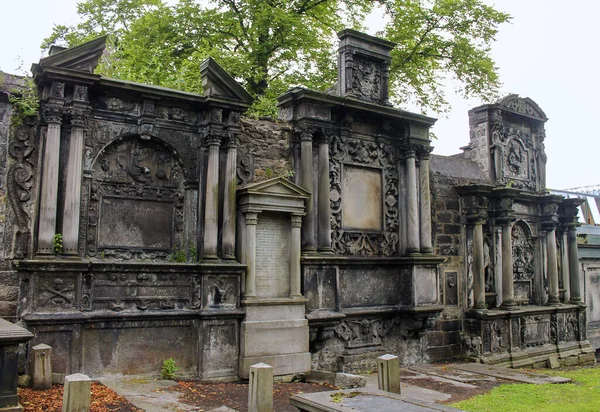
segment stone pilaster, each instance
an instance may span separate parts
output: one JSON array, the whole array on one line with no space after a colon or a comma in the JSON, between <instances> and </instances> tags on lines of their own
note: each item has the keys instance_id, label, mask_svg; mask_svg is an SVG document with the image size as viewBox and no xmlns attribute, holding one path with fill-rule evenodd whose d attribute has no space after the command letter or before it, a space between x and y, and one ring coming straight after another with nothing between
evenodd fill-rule
<instances>
[{"instance_id":1,"label":"stone pilaster","mask_svg":"<svg viewBox=\"0 0 600 412\"><path fill-rule=\"evenodd\" d=\"M485 221L482 219L477 219L472 222L473 256L473 264L472 262L473 273L474 309L486 309L485 296L485 284L484 261L483 222Z\"/></svg>"},{"instance_id":2,"label":"stone pilaster","mask_svg":"<svg viewBox=\"0 0 600 412\"><path fill-rule=\"evenodd\" d=\"M315 231L315 214L313 196L314 191L313 182L313 160L312 137L312 129L308 126L303 125L300 130L301 148L300 186L310 192L311 196L307 199L306 210L307 214L302 229L302 250L305 252L316 252Z\"/></svg>"},{"instance_id":3,"label":"stone pilaster","mask_svg":"<svg viewBox=\"0 0 600 412\"><path fill-rule=\"evenodd\" d=\"M246 237L245 242L245 262L247 266L246 271L246 278L245 297L256 297L256 228L258 221L258 214L255 212L246 212L245 217L245 221L246 227L245 231Z\"/></svg>"},{"instance_id":4,"label":"stone pilaster","mask_svg":"<svg viewBox=\"0 0 600 412\"><path fill-rule=\"evenodd\" d=\"M222 254L225 259L235 259L235 239L236 217L236 185L237 151L236 136L239 130L235 125L229 129L229 137L227 145L225 172L225 186L223 202L222 244ZM233 117L238 119L239 115Z\"/></svg>"},{"instance_id":5,"label":"stone pilaster","mask_svg":"<svg viewBox=\"0 0 600 412\"><path fill-rule=\"evenodd\" d=\"M549 196L547 202L543 206L543 210L542 223L543 227L546 231L546 236L548 285L548 305L558 305L560 302L559 279L557 255L556 229L559 224L559 218L557 214L558 206L557 202L561 200L558 196L553 198Z\"/></svg>"},{"instance_id":6,"label":"stone pilaster","mask_svg":"<svg viewBox=\"0 0 600 412\"><path fill-rule=\"evenodd\" d=\"M78 249L81 197L81 191L83 167L84 131L87 114L83 110L74 109L70 110L71 120L71 127L67 171L67 176L64 207L63 214L63 249L66 254L77 254Z\"/></svg>"},{"instance_id":7,"label":"stone pilaster","mask_svg":"<svg viewBox=\"0 0 600 412\"><path fill-rule=\"evenodd\" d=\"M564 294L563 299L564 302L568 302L570 299L569 271L569 263L568 252L567 243L568 245L567 236L567 231L565 227L561 234L562 238L561 247L561 274L563 281Z\"/></svg>"},{"instance_id":8,"label":"stone pilaster","mask_svg":"<svg viewBox=\"0 0 600 412\"><path fill-rule=\"evenodd\" d=\"M53 253L53 241L56 230L58 190L59 166L60 142L62 119L62 107L48 105L43 108L44 118L47 124L45 139L43 158L43 167L39 219L38 244L38 252L43 253Z\"/></svg>"},{"instance_id":9,"label":"stone pilaster","mask_svg":"<svg viewBox=\"0 0 600 412\"><path fill-rule=\"evenodd\" d=\"M420 233L420 249L421 253L433 253L431 227L431 203L429 165L429 155L431 148L427 147L420 151Z\"/></svg>"},{"instance_id":10,"label":"stone pilaster","mask_svg":"<svg viewBox=\"0 0 600 412\"><path fill-rule=\"evenodd\" d=\"M301 252L301 238L302 216L298 215L291 215L291 231L290 254L290 297L293 298L302 296L301 291L301 266L300 262Z\"/></svg>"},{"instance_id":11,"label":"stone pilaster","mask_svg":"<svg viewBox=\"0 0 600 412\"><path fill-rule=\"evenodd\" d=\"M325 136L319 141L318 148L318 248L319 252L323 252L327 253L332 251L331 246L331 227L330 190L329 167L329 145Z\"/></svg>"},{"instance_id":12,"label":"stone pilaster","mask_svg":"<svg viewBox=\"0 0 600 412\"><path fill-rule=\"evenodd\" d=\"M407 253L411 254L420 253L419 213L418 210L417 187L416 169L415 160L415 151L412 149L407 150L405 155L407 183L407 215L408 219L407 234Z\"/></svg>"},{"instance_id":13,"label":"stone pilaster","mask_svg":"<svg viewBox=\"0 0 600 412\"><path fill-rule=\"evenodd\" d=\"M513 310L518 308L514 300L514 285L513 270L512 247L512 221L508 219L502 222L502 246L501 244L502 258L502 308L506 310Z\"/></svg>"},{"instance_id":14,"label":"stone pilaster","mask_svg":"<svg viewBox=\"0 0 600 412\"><path fill-rule=\"evenodd\" d=\"M218 228L219 183L219 149L223 134L223 130L210 127L207 141L209 148L206 183L204 219L204 258L214 259L217 258Z\"/></svg>"}]
</instances>

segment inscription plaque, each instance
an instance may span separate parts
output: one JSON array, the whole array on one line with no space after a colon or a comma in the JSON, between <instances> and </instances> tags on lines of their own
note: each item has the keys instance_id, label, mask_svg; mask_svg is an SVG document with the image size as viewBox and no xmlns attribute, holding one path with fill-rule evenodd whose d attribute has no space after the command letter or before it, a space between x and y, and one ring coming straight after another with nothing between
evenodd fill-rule
<instances>
[{"instance_id":1,"label":"inscription plaque","mask_svg":"<svg viewBox=\"0 0 600 412\"><path fill-rule=\"evenodd\" d=\"M380 170L362 167L348 166L344 164L343 175L343 189L344 197L342 203L342 216L344 228L349 229L375 230L379 231L383 230L382 223L382 175Z\"/></svg>"},{"instance_id":2,"label":"inscription plaque","mask_svg":"<svg viewBox=\"0 0 600 412\"><path fill-rule=\"evenodd\" d=\"M99 246L108 248L115 247L154 249L171 249L173 218L173 203L127 198L105 197L102 200L99 227Z\"/></svg>"},{"instance_id":3,"label":"inscription plaque","mask_svg":"<svg viewBox=\"0 0 600 412\"><path fill-rule=\"evenodd\" d=\"M272 298L289 297L290 289L290 283L289 274L290 264L289 260L290 252L290 238L291 224L287 215L266 212L259 215L256 231L256 292L259 297Z\"/></svg>"}]
</instances>

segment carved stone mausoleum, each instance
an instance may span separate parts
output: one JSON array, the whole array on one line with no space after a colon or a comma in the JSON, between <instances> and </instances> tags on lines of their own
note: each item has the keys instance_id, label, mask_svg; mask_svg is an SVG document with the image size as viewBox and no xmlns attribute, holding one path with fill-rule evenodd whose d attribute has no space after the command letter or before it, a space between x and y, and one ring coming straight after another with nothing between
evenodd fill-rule
<instances>
[{"instance_id":1,"label":"carved stone mausoleum","mask_svg":"<svg viewBox=\"0 0 600 412\"><path fill-rule=\"evenodd\" d=\"M104 50L104 37L70 49L55 48L32 69L40 95L40 116L11 125L11 105L0 100L0 145L2 235L0 315L23 325L35 335L28 345L43 343L53 346L53 371L59 374L82 372L91 375L157 373L163 360L173 356L182 374L202 378L247 377L249 366L260 361L273 365L278 376L313 370L350 371L372 368L377 355L396 353L403 363L429 362L464 354L478 361L516 366L594 362L594 349L586 339L586 306L582 299L576 236L578 200L550 194L545 190L544 113L532 100L514 95L470 111L471 141L461 154L447 157L433 155L429 132L436 119L393 108L388 101L388 73L393 43L347 29L339 33L338 82L326 93L297 87L279 97L280 121L250 119L243 116L253 98L211 58L200 67L204 95L106 78L93 72Z\"/></svg>"}]
</instances>

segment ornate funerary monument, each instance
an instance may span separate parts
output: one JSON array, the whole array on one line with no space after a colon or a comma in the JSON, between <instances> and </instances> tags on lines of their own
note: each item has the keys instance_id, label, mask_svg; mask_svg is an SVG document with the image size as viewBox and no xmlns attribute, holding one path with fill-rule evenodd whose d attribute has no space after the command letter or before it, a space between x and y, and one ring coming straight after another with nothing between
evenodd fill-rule
<instances>
[{"instance_id":1,"label":"ornate funerary monument","mask_svg":"<svg viewBox=\"0 0 600 412\"><path fill-rule=\"evenodd\" d=\"M204 96L106 78L93 72L105 48L103 38L69 49L55 48L32 69L41 100L40 116L10 125L11 106L0 100L0 158L7 195L0 198L3 234L0 315L21 322L35 336L29 345L47 344L53 347L53 371L60 374L156 373L165 358L173 357L183 374L205 378L248 376L249 366L262 361L274 366L276 376L318 369L347 371L373 369L377 355L395 352L405 364L432 361L463 354L479 361L512 365L573 364L593 361L593 349L586 339L586 305L582 302L575 230L578 200L545 193L544 113L533 101L515 96L470 111L471 142L459 156L432 156L428 131L435 119L393 108L388 101L388 70L393 43L350 30L340 32L338 83L325 93L297 87L279 97L280 122L239 117L253 102L248 93L211 58L200 66Z\"/></svg>"}]
</instances>

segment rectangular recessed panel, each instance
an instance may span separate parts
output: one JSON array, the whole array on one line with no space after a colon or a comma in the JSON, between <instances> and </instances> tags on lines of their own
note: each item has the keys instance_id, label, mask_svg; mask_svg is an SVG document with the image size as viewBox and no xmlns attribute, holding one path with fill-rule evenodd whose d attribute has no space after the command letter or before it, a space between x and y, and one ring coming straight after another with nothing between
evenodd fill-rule
<instances>
[{"instance_id":1,"label":"rectangular recessed panel","mask_svg":"<svg viewBox=\"0 0 600 412\"><path fill-rule=\"evenodd\" d=\"M119 247L153 249L171 249L171 243L173 220L173 203L161 202L149 200L103 197L101 207L101 213L98 230L100 247Z\"/></svg>"},{"instance_id":2,"label":"rectangular recessed panel","mask_svg":"<svg viewBox=\"0 0 600 412\"><path fill-rule=\"evenodd\" d=\"M381 170L362 167L349 166L345 165L343 169L343 187L342 212L343 228L348 229L375 230L382 230L382 179Z\"/></svg>"},{"instance_id":3,"label":"rectangular recessed panel","mask_svg":"<svg viewBox=\"0 0 600 412\"><path fill-rule=\"evenodd\" d=\"M258 296L268 298L276 298L289 297L290 287L289 271L290 265L290 236L291 226L289 216L283 214L264 212L259 214L256 232L256 292Z\"/></svg>"}]
</instances>

